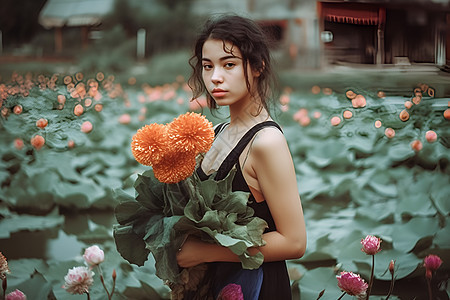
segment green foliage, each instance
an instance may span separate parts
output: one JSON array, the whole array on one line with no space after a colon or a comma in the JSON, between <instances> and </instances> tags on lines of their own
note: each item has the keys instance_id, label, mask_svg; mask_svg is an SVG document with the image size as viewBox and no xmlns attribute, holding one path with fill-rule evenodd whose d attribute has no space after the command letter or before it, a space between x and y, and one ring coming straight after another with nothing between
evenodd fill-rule
<instances>
[{"instance_id":1,"label":"green foliage","mask_svg":"<svg viewBox=\"0 0 450 300\"><path fill-rule=\"evenodd\" d=\"M320 291L325 289L324 299L338 298L340 292L336 286L335 274L342 269L361 274L367 281L370 271L370 257L361 252L360 240L369 234L381 237L382 251L375 256L375 295L386 295L385 283L390 279L386 268L391 260L395 260L397 285L414 280L417 296L427 297L422 259L429 253L440 255L444 262L435 278L444 281L449 269L449 172L449 143L450 123L442 115L448 104L448 99L430 98L424 94L421 102L408 109L410 119L402 123L398 116L408 98L395 95L377 99L375 90L360 90L368 102L364 108L354 108L343 92L326 94L291 93L287 111L280 112L277 118L287 138L293 156L303 203L308 235L307 252L303 258L289 262L289 267L304 275L293 282L293 288L302 299L316 298ZM64 75L59 75L51 86L51 78L34 78L28 97L21 92L12 93L12 88L22 86L17 77L0 87L8 96L2 100L0 127L0 233L4 243L21 231L40 231L64 227L70 218L56 212L89 212L100 210L110 215L119 202L127 201L142 204L139 197L135 199L133 184L145 168L137 164L131 155L130 146L131 136L144 124L169 122L178 115L187 111L190 95L182 89L184 81L164 86L150 86L138 78L135 86L117 83L112 77L96 79L102 98L87 106L84 98L77 97L63 82ZM120 256L114 245L111 224L94 224L87 222L79 229L65 229L67 235L74 236L80 244L102 243L108 261L105 265L105 276L110 276L113 267L118 273L117 299L125 297L136 299L168 299L168 290L156 276L152 258L145 253L139 257L141 267L131 265ZM16 288L24 289L31 299L45 299L42 295L49 295L50 299L83 298L67 294L61 287L68 269L80 264L80 260L30 259L10 260L11 273L8 277L8 292ZM135 204L122 205L117 214L122 223L130 222L129 215L139 207ZM306 109L311 123L302 127L293 118L301 108ZM36 134L41 134L47 142L39 151L29 141ZM424 136L428 130L436 131L438 138L436 142L428 142ZM90 133L80 132L80 125L89 120L94 126ZM88 77L81 79L70 75L75 86L81 82L88 88ZM419 151L412 150L410 143L419 139L424 147ZM76 104L80 104L86 109L80 117L72 112ZM58 109L57 95L64 95L67 101L62 109ZM152 62L153 69L164 74L164 63ZM36 120L46 118L49 124L43 129L36 127ZM335 127L329 123L332 116L340 116L342 122ZM97 277L93 293L98 296L103 292ZM395 130L395 137L387 138L384 132L389 127ZM22 105L24 111L17 116L12 110L17 105ZM353 113L353 118L345 119L341 116L346 109ZM407 295L409 288L394 291L394 295ZM17 148L14 143L18 137L24 142L23 148ZM118 121L126 113L131 117L130 122ZM93 108L95 104L102 104L104 109L100 113ZM377 119L383 124L379 129L373 125ZM124 190L120 195L113 194L115 189ZM74 147L69 147L69 140L74 140ZM313 117L314 112L320 112L320 117ZM219 121L208 115L214 123Z\"/></svg>"},{"instance_id":2,"label":"green foliage","mask_svg":"<svg viewBox=\"0 0 450 300\"><path fill-rule=\"evenodd\" d=\"M176 253L184 241L187 235L194 235L210 243L216 243L228 248L240 257L243 268L250 269L258 268L263 262L262 253L252 256L248 253L248 248L261 246L265 243L261 238L263 232L267 225L264 220L253 217L253 210L247 206L248 193L240 192L232 192L231 185L236 170L234 168L225 179L217 182L213 179L213 175L207 180L201 181L196 174L176 184L163 184L158 181L151 170L145 172L137 178L135 186L136 192L135 200L121 193L118 197L123 200L116 208L116 217L119 223L114 229L114 234L119 253L131 263L142 265L148 255L150 250L156 261L157 276L172 283L180 283L180 269L176 262Z\"/></svg>"}]
</instances>

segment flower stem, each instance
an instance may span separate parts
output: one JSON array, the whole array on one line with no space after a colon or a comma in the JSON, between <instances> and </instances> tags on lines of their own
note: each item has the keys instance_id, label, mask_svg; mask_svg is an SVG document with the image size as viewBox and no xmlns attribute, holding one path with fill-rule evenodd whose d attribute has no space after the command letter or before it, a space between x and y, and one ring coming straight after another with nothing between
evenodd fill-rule
<instances>
[{"instance_id":1,"label":"flower stem","mask_svg":"<svg viewBox=\"0 0 450 300\"><path fill-rule=\"evenodd\" d=\"M113 275L113 284L111 292L110 296L111 294L111 298L109 299L111 299L113 294L114 294L115 289L116 279L115 275ZM115 270L114 273L112 274L115 274Z\"/></svg>"},{"instance_id":2,"label":"flower stem","mask_svg":"<svg viewBox=\"0 0 450 300\"><path fill-rule=\"evenodd\" d=\"M372 255L372 263L371 274L368 287L367 292L366 300L368 300L370 296L371 292L372 285L373 283L374 272L375 256L376 255Z\"/></svg>"},{"instance_id":3,"label":"flower stem","mask_svg":"<svg viewBox=\"0 0 450 300\"><path fill-rule=\"evenodd\" d=\"M5 299L6 297L7 281L6 275L2 281L3 295L2 299Z\"/></svg>"},{"instance_id":4,"label":"flower stem","mask_svg":"<svg viewBox=\"0 0 450 300\"><path fill-rule=\"evenodd\" d=\"M388 300L393 290L394 286L395 278L394 279L394 274L392 274L391 282L389 291L385 300Z\"/></svg>"},{"instance_id":5,"label":"flower stem","mask_svg":"<svg viewBox=\"0 0 450 300\"><path fill-rule=\"evenodd\" d=\"M347 292L343 292L341 296L336 300L338 300L342 299L346 293Z\"/></svg>"},{"instance_id":6,"label":"flower stem","mask_svg":"<svg viewBox=\"0 0 450 300\"><path fill-rule=\"evenodd\" d=\"M89 292L86 292L87 296L87 299L90 300L90 296Z\"/></svg>"},{"instance_id":7,"label":"flower stem","mask_svg":"<svg viewBox=\"0 0 450 300\"><path fill-rule=\"evenodd\" d=\"M431 279L427 277L428 292L429 296L429 300L432 300L432 294L431 283Z\"/></svg>"},{"instance_id":8,"label":"flower stem","mask_svg":"<svg viewBox=\"0 0 450 300\"><path fill-rule=\"evenodd\" d=\"M103 286L107 294L109 300L111 300L111 296L105 284L102 271L100 267L100 265L98 265L98 267L100 275L100 279Z\"/></svg>"}]
</instances>

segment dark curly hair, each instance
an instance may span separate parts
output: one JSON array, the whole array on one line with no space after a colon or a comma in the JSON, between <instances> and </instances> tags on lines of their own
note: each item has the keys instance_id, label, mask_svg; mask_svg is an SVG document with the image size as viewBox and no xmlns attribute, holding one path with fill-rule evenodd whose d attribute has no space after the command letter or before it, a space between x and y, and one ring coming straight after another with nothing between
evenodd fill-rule
<instances>
[{"instance_id":1,"label":"dark curly hair","mask_svg":"<svg viewBox=\"0 0 450 300\"><path fill-rule=\"evenodd\" d=\"M246 81L247 88L251 93L247 70L247 64L250 64L251 69L260 73L257 79L256 91L261 101L261 106L258 111L258 114L264 107L270 114L270 103L274 98L273 92L275 87L276 79L273 70L269 47L269 41L267 36L260 26L250 19L235 15L223 15L207 20L195 43L193 56L190 58L189 63L193 69L192 74L188 81L188 83L193 92L193 100L205 93L207 98L209 108L212 110L217 109L217 104L207 91L202 76L202 49L205 42L209 39L223 40L224 46L224 51L227 52L233 51L225 47L225 42L228 42L239 49L242 55L244 73Z\"/></svg>"}]
</instances>

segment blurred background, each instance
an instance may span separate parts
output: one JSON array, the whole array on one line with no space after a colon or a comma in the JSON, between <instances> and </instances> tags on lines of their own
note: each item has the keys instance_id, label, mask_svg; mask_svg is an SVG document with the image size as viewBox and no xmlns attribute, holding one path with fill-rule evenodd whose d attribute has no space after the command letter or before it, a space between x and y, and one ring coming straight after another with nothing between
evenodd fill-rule
<instances>
[{"instance_id":1,"label":"blurred background","mask_svg":"<svg viewBox=\"0 0 450 300\"><path fill-rule=\"evenodd\" d=\"M325 288L323 299L337 299L341 293L336 282L336 274L343 270L356 272L369 281L372 260L361 251L361 239L370 234L380 237L382 251L376 255L375 279L371 299L386 299L391 279L387 266L395 259L395 286L390 299L428 299L429 295L423 260L429 254L439 255L444 262L431 280L432 299L449 299L450 235L450 8L450 0L367 0L361 1L269 0L0 0L0 251L9 261L7 293L19 288L31 299L86 299L85 295L71 295L61 288L68 269L83 264L82 254L85 248L97 243L106 252L103 269L108 287L112 285L111 272L117 271L117 285L113 299L169 299L169 290L156 275L152 257L140 268L124 260L116 250L112 229L117 222L114 209L121 200L118 190L134 196L134 183L138 175L148 168L135 162L130 149L131 136L145 124L170 122L173 118L187 111L201 112L215 124L227 119L226 111L213 116L206 107L204 97L191 101L191 93L186 83L191 71L188 61L198 29L210 15L232 13L252 18L262 26L272 40L271 49L279 79L279 97L276 101L274 117L282 126L293 155L308 230L308 250L302 259L288 262L294 299L317 299L319 292ZM92 299L104 299L104 291L97 275L91 291Z\"/></svg>"},{"instance_id":2,"label":"blurred background","mask_svg":"<svg viewBox=\"0 0 450 300\"><path fill-rule=\"evenodd\" d=\"M75 66L74 71L96 70L120 72L130 71L135 75L152 77L150 69L165 65L164 76L170 76L166 69L186 75L190 72L185 62L197 30L208 15L222 13L236 13L255 19L273 39L273 52L277 59L277 67L282 70L295 70L294 75L306 69L312 78L320 71L343 70L347 67L374 70L381 68L422 71L433 74L448 69L450 59L449 4L448 0L430 0L338 1L290 0L277 1L265 0L230 0L226 1L192 0L150 0L144 1L122 0L94 0L90 1L50 0L26 1L3 0L0 21L0 60L3 70L18 68L18 64L30 60L41 63L37 69L54 67L58 62L68 62ZM447 94L446 87L436 92ZM164 60L167 55L170 59Z\"/></svg>"}]
</instances>

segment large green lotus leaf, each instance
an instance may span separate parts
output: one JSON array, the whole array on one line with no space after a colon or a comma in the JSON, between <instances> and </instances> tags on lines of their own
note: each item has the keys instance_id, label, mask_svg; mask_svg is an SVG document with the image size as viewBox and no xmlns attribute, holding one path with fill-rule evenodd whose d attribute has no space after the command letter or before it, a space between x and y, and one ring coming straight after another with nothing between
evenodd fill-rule
<instances>
[{"instance_id":1,"label":"large green lotus leaf","mask_svg":"<svg viewBox=\"0 0 450 300\"><path fill-rule=\"evenodd\" d=\"M437 218L417 217L413 217L409 222L401 224L396 224L391 226L395 227L392 233L393 244L395 249L402 251L406 253L412 250L418 241L426 237L435 235L439 228L439 221Z\"/></svg>"},{"instance_id":2,"label":"large green lotus leaf","mask_svg":"<svg viewBox=\"0 0 450 300\"><path fill-rule=\"evenodd\" d=\"M301 258L301 262L306 263L323 263L336 260L336 258L329 253L322 252L318 251L312 251L314 252L309 251Z\"/></svg>"},{"instance_id":3,"label":"large green lotus leaf","mask_svg":"<svg viewBox=\"0 0 450 300\"><path fill-rule=\"evenodd\" d=\"M333 172L327 172L326 177L329 181L332 186L332 192L328 195L331 196L335 196L340 195L346 193L354 188L354 181L358 176L356 171L351 171L353 172L340 173L342 172L337 173Z\"/></svg>"},{"instance_id":4,"label":"large green lotus leaf","mask_svg":"<svg viewBox=\"0 0 450 300\"><path fill-rule=\"evenodd\" d=\"M122 186L122 179L115 177L111 176L107 176L99 174L97 174L91 177L95 180L95 181L99 183L99 185L103 187L107 190L110 190L123 187Z\"/></svg>"},{"instance_id":5,"label":"large green lotus leaf","mask_svg":"<svg viewBox=\"0 0 450 300\"><path fill-rule=\"evenodd\" d=\"M390 197L396 197L398 193L394 178L391 175L388 170L382 170L378 169L372 176L370 181L368 182L369 186L375 190L378 193L383 196Z\"/></svg>"},{"instance_id":6,"label":"large green lotus leaf","mask_svg":"<svg viewBox=\"0 0 450 300\"><path fill-rule=\"evenodd\" d=\"M81 179L80 181L75 183L65 182L60 182L57 184L55 184L55 192L58 196L57 203L62 206L73 206L79 208L87 208L91 206L94 202L101 198L105 196L106 193L104 189L100 187L93 181L86 179Z\"/></svg>"},{"instance_id":7,"label":"large green lotus leaf","mask_svg":"<svg viewBox=\"0 0 450 300\"><path fill-rule=\"evenodd\" d=\"M374 148L374 144L373 137L370 137L358 135L355 135L347 139L345 139L345 143L349 150L360 152L365 154L369 154L373 153Z\"/></svg>"},{"instance_id":8,"label":"large green lotus leaf","mask_svg":"<svg viewBox=\"0 0 450 300\"><path fill-rule=\"evenodd\" d=\"M308 174L303 175L299 175L298 186L299 184L299 192L303 200L308 200L312 199L321 194L327 194L330 189L330 185L324 182L323 178L319 176L307 176Z\"/></svg>"},{"instance_id":9,"label":"large green lotus leaf","mask_svg":"<svg viewBox=\"0 0 450 300\"><path fill-rule=\"evenodd\" d=\"M444 216L449 216L450 212L450 202L449 198L450 192L450 176L442 175L438 173L434 173L432 177L433 181L431 185L431 194L430 196L437 210Z\"/></svg>"},{"instance_id":10,"label":"large green lotus leaf","mask_svg":"<svg viewBox=\"0 0 450 300\"><path fill-rule=\"evenodd\" d=\"M438 231L437 232L433 241L434 244L438 246L438 248L445 249L450 249L450 238L449 240L450 232L450 222L448 222L448 218L446 224L444 228L442 228Z\"/></svg>"},{"instance_id":11,"label":"large green lotus leaf","mask_svg":"<svg viewBox=\"0 0 450 300\"><path fill-rule=\"evenodd\" d=\"M8 266L11 272L11 273L7 275L7 279L8 287L14 287L19 285L24 282L34 274L37 269L41 272L47 272L48 268L47 264L41 259L30 258L28 259L8 260Z\"/></svg>"},{"instance_id":12,"label":"large green lotus leaf","mask_svg":"<svg viewBox=\"0 0 450 300\"><path fill-rule=\"evenodd\" d=\"M40 273L33 273L26 277L24 277L28 279L27 280L17 285L12 286L9 280L9 275L8 278L8 284L15 289L17 289L24 293L28 299L48 299L49 296L52 290L52 285L47 281L45 279Z\"/></svg>"},{"instance_id":13,"label":"large green lotus leaf","mask_svg":"<svg viewBox=\"0 0 450 300\"><path fill-rule=\"evenodd\" d=\"M395 275L396 279L400 279L404 278L413 273L420 264L423 261L415 255L411 253L405 253L401 251L394 249L383 249L383 241L381 245L382 250L375 255L375 269L374 274L377 279L390 280L391 276L388 270L389 264L391 260L395 260Z\"/></svg>"},{"instance_id":14,"label":"large green lotus leaf","mask_svg":"<svg viewBox=\"0 0 450 300\"><path fill-rule=\"evenodd\" d=\"M135 233L132 226L116 226L113 231L114 237L116 244L117 250L122 256L125 259L129 262L137 265L142 266L147 259L150 252L146 247L145 243L143 239Z\"/></svg>"},{"instance_id":15,"label":"large green lotus leaf","mask_svg":"<svg viewBox=\"0 0 450 300\"><path fill-rule=\"evenodd\" d=\"M176 260L176 252L180 247L184 239L184 235L178 234L173 228L176 223L183 217L181 216L174 216L170 217L161 218L159 222L151 226L144 237L146 248L150 250L155 259L156 274L159 278L170 281L168 282L178 282L180 270Z\"/></svg>"},{"instance_id":16,"label":"large green lotus leaf","mask_svg":"<svg viewBox=\"0 0 450 300\"><path fill-rule=\"evenodd\" d=\"M381 222L385 221L387 222L391 220L397 212L397 204L395 200L391 201L381 201L377 202L367 201L367 206L361 206L356 208L357 216L364 218L368 218L374 221Z\"/></svg>"},{"instance_id":17,"label":"large green lotus leaf","mask_svg":"<svg viewBox=\"0 0 450 300\"><path fill-rule=\"evenodd\" d=\"M386 144L389 146L388 155L394 162L407 160L406 159L414 156L415 154L408 143L406 142L403 143L399 142L395 142L397 143L392 143Z\"/></svg>"},{"instance_id":18,"label":"large green lotus leaf","mask_svg":"<svg viewBox=\"0 0 450 300\"><path fill-rule=\"evenodd\" d=\"M45 216L21 215L15 215L13 213L10 217L6 217L0 220L0 238L4 239L10 237L10 233L17 232L22 230L35 231L48 229L56 227L61 225L64 221L64 217L59 215L54 212Z\"/></svg>"},{"instance_id":19,"label":"large green lotus leaf","mask_svg":"<svg viewBox=\"0 0 450 300\"><path fill-rule=\"evenodd\" d=\"M27 167L27 173L31 175L35 175L45 173L49 169L53 169L57 170L60 175L66 180L77 181L80 179L80 174L76 172L72 164L72 163L78 159L75 154L70 151L61 152L49 151L38 151L36 154L36 164Z\"/></svg>"},{"instance_id":20,"label":"large green lotus leaf","mask_svg":"<svg viewBox=\"0 0 450 300\"><path fill-rule=\"evenodd\" d=\"M301 299L317 299L321 291L325 290L324 295L319 299L338 299L342 293L338 287L337 284L336 274L332 268L321 267L316 269L310 270L301 278L299 283L300 287Z\"/></svg>"},{"instance_id":21,"label":"large green lotus leaf","mask_svg":"<svg viewBox=\"0 0 450 300\"><path fill-rule=\"evenodd\" d=\"M163 184L156 179L153 174L153 170L149 170L140 175L139 175L135 182L134 186L136 190L136 200L142 204L145 207L151 210L158 211L162 211L163 205Z\"/></svg>"},{"instance_id":22,"label":"large green lotus leaf","mask_svg":"<svg viewBox=\"0 0 450 300\"><path fill-rule=\"evenodd\" d=\"M330 140L323 144L319 144L309 151L308 150L307 156L310 161L319 168L323 168L333 163L338 165L343 164L349 163L351 160L351 152L348 152L346 145L338 141L334 140Z\"/></svg>"},{"instance_id":23,"label":"large green lotus leaf","mask_svg":"<svg viewBox=\"0 0 450 300\"><path fill-rule=\"evenodd\" d=\"M398 202L397 209L397 213L403 213L415 216L434 216L437 210L433 206L430 200L430 195L426 193L422 192L412 193L404 195L399 199L402 199Z\"/></svg>"},{"instance_id":24,"label":"large green lotus leaf","mask_svg":"<svg viewBox=\"0 0 450 300\"><path fill-rule=\"evenodd\" d=\"M127 202L122 202L118 205L116 206L115 211L115 215L117 220L119 224L124 225L134 221L135 219L140 217L143 213L148 213L148 210L138 203L139 202L133 201L125 201Z\"/></svg>"}]
</instances>

